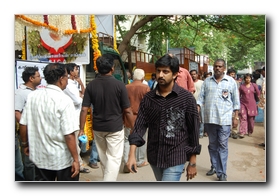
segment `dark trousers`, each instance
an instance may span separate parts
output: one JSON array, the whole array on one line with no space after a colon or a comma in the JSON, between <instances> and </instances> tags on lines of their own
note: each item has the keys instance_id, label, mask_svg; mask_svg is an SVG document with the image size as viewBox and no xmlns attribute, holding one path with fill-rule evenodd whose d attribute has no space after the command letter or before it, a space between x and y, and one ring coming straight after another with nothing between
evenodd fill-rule
<instances>
[{"instance_id":1,"label":"dark trousers","mask_svg":"<svg viewBox=\"0 0 280 196\"><path fill-rule=\"evenodd\" d=\"M72 168L71 166L67 168L60 170L53 170L41 169L35 166L36 176L36 181L71 181L79 181L79 173L76 177L72 178L71 175L72 175L71 168Z\"/></svg>"}]
</instances>

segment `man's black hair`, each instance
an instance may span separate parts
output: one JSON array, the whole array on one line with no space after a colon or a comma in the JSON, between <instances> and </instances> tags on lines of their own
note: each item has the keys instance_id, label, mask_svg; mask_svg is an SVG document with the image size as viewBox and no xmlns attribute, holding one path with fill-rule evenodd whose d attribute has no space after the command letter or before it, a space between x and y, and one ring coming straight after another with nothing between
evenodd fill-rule
<instances>
[{"instance_id":1,"label":"man's black hair","mask_svg":"<svg viewBox=\"0 0 280 196\"><path fill-rule=\"evenodd\" d=\"M155 65L156 69L158 67L164 66L166 67L170 67L170 69L172 72L174 74L179 72L179 61L177 57L171 54L166 54L160 58L156 61Z\"/></svg>"},{"instance_id":2,"label":"man's black hair","mask_svg":"<svg viewBox=\"0 0 280 196\"><path fill-rule=\"evenodd\" d=\"M103 54L103 55L97 58L96 63L98 71L101 74L105 74L109 73L112 69L114 65L114 59L113 55L109 54Z\"/></svg>"},{"instance_id":3,"label":"man's black hair","mask_svg":"<svg viewBox=\"0 0 280 196\"><path fill-rule=\"evenodd\" d=\"M22 78L25 83L26 83L28 82L30 77L35 75L36 72L38 72L38 67L26 67L22 74Z\"/></svg>"},{"instance_id":4,"label":"man's black hair","mask_svg":"<svg viewBox=\"0 0 280 196\"><path fill-rule=\"evenodd\" d=\"M48 84L55 84L59 79L59 78L63 76L67 73L66 69L66 65L61 63L49 63L45 68L43 72L45 79Z\"/></svg>"}]
</instances>

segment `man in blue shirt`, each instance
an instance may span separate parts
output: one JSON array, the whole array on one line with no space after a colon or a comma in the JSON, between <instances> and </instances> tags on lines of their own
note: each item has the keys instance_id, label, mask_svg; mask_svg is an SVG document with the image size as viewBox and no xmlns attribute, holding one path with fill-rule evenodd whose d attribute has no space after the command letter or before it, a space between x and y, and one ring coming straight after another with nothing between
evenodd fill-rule
<instances>
[{"instance_id":1,"label":"man in blue shirt","mask_svg":"<svg viewBox=\"0 0 280 196\"><path fill-rule=\"evenodd\" d=\"M231 124L233 124L233 128L237 127L239 118L238 117L238 113L240 108L240 104L237 85L234 79L224 73L225 69L225 61L221 59L217 59L214 64L214 75L206 78L201 88L201 91L197 102L198 106L198 110L200 110L200 106L204 105L204 128L208 135L209 141L208 149L212 166L210 171L205 174L209 176L216 173L220 181L226 181L227 179L226 171L227 167L228 151L228 139L230 135ZM232 117L232 112L234 112L234 117Z\"/></svg>"},{"instance_id":2,"label":"man in blue shirt","mask_svg":"<svg viewBox=\"0 0 280 196\"><path fill-rule=\"evenodd\" d=\"M156 74L154 73L151 74L151 78L148 82L148 85L152 91L152 89L153 85L156 80Z\"/></svg>"}]
</instances>

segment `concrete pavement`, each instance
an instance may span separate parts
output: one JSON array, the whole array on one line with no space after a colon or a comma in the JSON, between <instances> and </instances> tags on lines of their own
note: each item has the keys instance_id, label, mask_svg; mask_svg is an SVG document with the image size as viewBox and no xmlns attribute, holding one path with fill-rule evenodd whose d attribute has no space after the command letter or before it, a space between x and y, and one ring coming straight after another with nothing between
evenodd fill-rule
<instances>
[{"instance_id":1,"label":"concrete pavement","mask_svg":"<svg viewBox=\"0 0 280 196\"><path fill-rule=\"evenodd\" d=\"M257 144L264 142L265 138L265 133L263 123L255 123L255 128L253 134L242 139L237 139L229 138L229 151L227 175L227 182L266 182L266 150L265 150ZM218 182L216 175L210 176L206 176L206 172L210 169L210 160L208 152L208 137L200 138L200 144L202 145L202 149L201 154L197 156L197 169L198 173L196 177L188 182ZM138 173L133 174L131 173L123 173L122 170L123 166L121 165L120 173L119 173L117 181L122 182L154 182L156 181L151 168L149 165L138 169ZM80 174L80 181L91 182L102 181L102 173L100 163L98 163L99 167L98 169L93 169L87 166L89 156L87 155L83 157L86 167L90 169L90 173L85 174L83 173ZM180 182L186 182L186 172L182 174Z\"/></svg>"}]
</instances>

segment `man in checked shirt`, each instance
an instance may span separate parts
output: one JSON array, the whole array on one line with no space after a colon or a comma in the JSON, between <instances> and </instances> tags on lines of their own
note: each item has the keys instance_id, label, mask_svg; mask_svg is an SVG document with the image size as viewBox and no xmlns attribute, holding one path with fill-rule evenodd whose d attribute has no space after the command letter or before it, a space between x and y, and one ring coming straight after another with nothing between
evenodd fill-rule
<instances>
[{"instance_id":1,"label":"man in checked shirt","mask_svg":"<svg viewBox=\"0 0 280 196\"><path fill-rule=\"evenodd\" d=\"M178 58L170 54L166 54L159 59L155 64L157 81L158 83L155 89L145 94L140 104L137 117L135 122L133 131L129 136L130 150L128 162L126 164L131 173L137 172L137 166L135 158L135 152L136 148L141 146L146 142L143 137L148 127L147 152L147 157L157 181L180 181L181 176L186 162L190 161L186 169L187 180L194 178L197 173L196 164L196 155L200 154L201 146L199 143L199 118L196 101L192 93L179 86L175 81L179 71L179 62Z\"/></svg>"},{"instance_id":2,"label":"man in checked shirt","mask_svg":"<svg viewBox=\"0 0 280 196\"><path fill-rule=\"evenodd\" d=\"M202 104L204 107L204 130L207 132L209 141L208 149L210 157L211 169L205 174L208 176L214 175L216 173L219 181L227 181L226 168L227 170L228 148L228 139L230 135L231 129L231 124L233 128L237 127L239 119L238 114L240 108L240 104L237 85L236 81L232 77L225 74L225 61L222 59L217 59L214 64L214 75L209 77L205 79L202 85L200 94L197 102L199 111ZM234 112L234 118L232 113Z\"/></svg>"}]
</instances>

